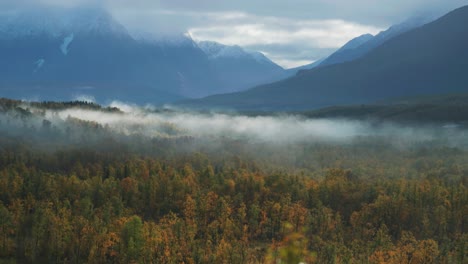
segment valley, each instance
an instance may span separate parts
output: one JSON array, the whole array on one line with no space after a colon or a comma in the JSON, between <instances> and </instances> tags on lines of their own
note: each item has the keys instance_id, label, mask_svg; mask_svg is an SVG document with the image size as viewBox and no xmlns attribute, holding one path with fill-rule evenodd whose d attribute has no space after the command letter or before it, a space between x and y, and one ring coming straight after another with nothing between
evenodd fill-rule
<instances>
[{"instance_id":1,"label":"valley","mask_svg":"<svg viewBox=\"0 0 468 264\"><path fill-rule=\"evenodd\" d=\"M256 1L133 1L24 1L0 0L0 264L33 263L264 263L279 264L326 263L403 264L468 263L468 7L464 1L342 1Z\"/></svg>"}]
</instances>

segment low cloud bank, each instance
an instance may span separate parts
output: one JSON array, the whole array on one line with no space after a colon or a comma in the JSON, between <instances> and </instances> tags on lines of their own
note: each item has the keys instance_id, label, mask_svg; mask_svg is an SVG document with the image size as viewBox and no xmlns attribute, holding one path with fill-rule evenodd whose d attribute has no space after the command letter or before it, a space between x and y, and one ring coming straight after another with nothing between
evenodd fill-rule
<instances>
[{"instance_id":1,"label":"low cloud bank","mask_svg":"<svg viewBox=\"0 0 468 264\"><path fill-rule=\"evenodd\" d=\"M404 145L411 142L421 142L439 140L455 146L462 146L466 144L468 136L465 130L454 126L405 126L388 123L384 124L374 124L370 122L339 119L308 119L304 117L295 115L273 116L252 116L216 113L206 113L188 112L173 110L156 110L150 107L143 108L114 101L110 106L120 108L124 113L115 113L100 111L85 110L73 108L61 111L46 111L45 118L52 121L57 120L65 120L70 117L98 123L120 133L129 134L139 134L150 137L167 136L190 136L199 138L206 137L224 137L259 142L271 143L326 142L344 143L364 137L376 137L394 140L396 144Z\"/></svg>"}]
</instances>

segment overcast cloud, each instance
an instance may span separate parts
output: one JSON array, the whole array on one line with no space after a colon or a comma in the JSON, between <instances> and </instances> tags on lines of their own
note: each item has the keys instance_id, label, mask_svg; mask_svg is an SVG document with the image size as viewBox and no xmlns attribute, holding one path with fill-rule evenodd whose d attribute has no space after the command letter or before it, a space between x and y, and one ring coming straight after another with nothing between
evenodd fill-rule
<instances>
[{"instance_id":1,"label":"overcast cloud","mask_svg":"<svg viewBox=\"0 0 468 264\"><path fill-rule=\"evenodd\" d=\"M239 45L247 49L262 51L272 59L285 67L296 66L319 59L329 54L353 38L366 33L375 34L412 16L443 14L455 8L468 4L468 0L296 0L238 0L234 1L214 0L68 0L0 0L0 10L23 8L32 8L37 5L71 7L83 5L104 7L113 13L115 17L131 31L141 31L162 34L187 32L196 40L211 40L230 45Z\"/></svg>"}]
</instances>

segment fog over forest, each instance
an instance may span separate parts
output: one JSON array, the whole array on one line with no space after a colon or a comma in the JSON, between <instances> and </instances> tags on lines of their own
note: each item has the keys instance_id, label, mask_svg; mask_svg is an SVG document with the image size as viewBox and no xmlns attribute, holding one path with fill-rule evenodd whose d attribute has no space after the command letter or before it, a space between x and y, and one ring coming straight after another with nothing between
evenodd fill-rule
<instances>
[{"instance_id":1,"label":"fog over forest","mask_svg":"<svg viewBox=\"0 0 468 264\"><path fill-rule=\"evenodd\" d=\"M468 7L465 0L356 1L334 0L261 1L167 0L0 0L0 264L33 263L230 263L235 264L324 263L405 264L468 263L468 26Z\"/></svg>"},{"instance_id":2,"label":"fog over forest","mask_svg":"<svg viewBox=\"0 0 468 264\"><path fill-rule=\"evenodd\" d=\"M85 121L94 122L121 134L128 135L137 134L148 137L169 136L190 136L199 138L208 137L214 138L225 137L251 141L277 144L286 143L309 142L347 143L359 137L378 137L390 139L399 142L421 142L439 140L443 140L450 145L461 147L467 136L466 131L454 124L413 125L409 124L398 124L389 122L353 120L340 118L324 119L317 119L307 118L298 114L249 115L232 113L198 112L169 109L162 110L149 107L139 107L117 102L113 102L108 106L120 109L114 112L76 108L70 108L61 110L39 109L27 106L22 106L35 114L33 118L27 119L22 119L18 125L24 125L41 126L44 119L50 121L52 125L59 129L68 118L74 118ZM7 116L2 115L2 119L8 119ZM15 123L8 122L12 127Z\"/></svg>"},{"instance_id":3,"label":"fog over forest","mask_svg":"<svg viewBox=\"0 0 468 264\"><path fill-rule=\"evenodd\" d=\"M94 258L104 263L116 258L122 262L145 259L149 262L163 262L168 257L159 254L161 246L170 250L170 258L214 258L232 263L262 263L276 256L276 251L304 249L297 255L318 264L339 257L347 257L356 244L353 232L359 232L359 248L366 250L353 256L360 263L369 259L376 263L382 253L394 257L396 264L414 251L423 264L427 258L459 261L466 236L462 236L466 198L464 186L468 172L468 132L463 125L440 122L426 123L390 122L374 119L312 118L296 113L269 113L201 112L170 108L141 107L117 102L104 106L83 102L24 102L2 99L0 107L0 195L5 202L0 204L0 212L7 221L0 224L16 232L3 234L4 246L0 247L9 257L16 253L25 260L47 260L69 256L78 259ZM120 238L103 250L96 251L81 239L83 230L80 223L93 230L92 241L101 241L99 237ZM50 241L45 233L37 233L44 225L56 235L50 247L33 241ZM33 208L29 211L10 206L20 199ZM290 248L286 247L291 239L301 240L304 236L311 240ZM375 237L383 234L387 242L384 246L377 244ZM127 234L134 224L140 233L129 238ZM231 253L219 249L219 243L231 246ZM415 250L406 253L408 243L414 243ZM336 245L336 252L332 254L324 249ZM21 198L25 192L37 202ZM76 253L73 249L81 246L86 249ZM136 250L131 241L136 240L140 243ZM181 226L192 230L179 232ZM451 242L439 240L448 236ZM29 248L36 250L39 254L30 253ZM21 221L13 221L18 214ZM16 245L27 245L24 250Z\"/></svg>"}]
</instances>

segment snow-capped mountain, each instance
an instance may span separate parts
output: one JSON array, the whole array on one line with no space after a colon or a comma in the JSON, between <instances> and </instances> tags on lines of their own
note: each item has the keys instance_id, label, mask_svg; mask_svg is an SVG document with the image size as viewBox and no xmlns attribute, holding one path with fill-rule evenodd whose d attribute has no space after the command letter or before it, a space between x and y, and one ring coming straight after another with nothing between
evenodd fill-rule
<instances>
[{"instance_id":1,"label":"snow-capped mountain","mask_svg":"<svg viewBox=\"0 0 468 264\"><path fill-rule=\"evenodd\" d=\"M211 59L227 58L238 59L253 59L260 63L275 64L262 53L257 51L247 51L237 45L230 46L211 41L202 41L197 44L207 55Z\"/></svg>"},{"instance_id":2,"label":"snow-capped mountain","mask_svg":"<svg viewBox=\"0 0 468 264\"><path fill-rule=\"evenodd\" d=\"M203 41L198 43L198 45L207 55L210 59L223 58L244 58L251 57L251 54L245 51L239 46L235 45L236 46L231 46L223 45L219 43L210 41Z\"/></svg>"},{"instance_id":3,"label":"snow-capped mountain","mask_svg":"<svg viewBox=\"0 0 468 264\"><path fill-rule=\"evenodd\" d=\"M102 102L115 99L140 103L156 103L172 101L186 97L199 97L227 91L239 91L261 83L282 71L280 67L258 54L251 54L240 60L229 60L222 56L215 60L205 53L196 42L187 35L181 34L154 36L154 35L130 33L108 13L101 9L80 8L76 9L38 9L33 11L4 13L0 17L0 82L0 96L19 98L37 98L43 100L68 100L81 95L90 95ZM233 74L224 74L229 69Z\"/></svg>"},{"instance_id":4,"label":"snow-capped mountain","mask_svg":"<svg viewBox=\"0 0 468 264\"><path fill-rule=\"evenodd\" d=\"M209 41L202 41L197 44L207 56L220 82L225 84L221 89L225 92L233 92L249 88L259 84L273 82L288 77L288 72L278 65L273 62L260 52L252 51L247 51L237 45L231 46ZM230 80L236 80L232 83Z\"/></svg>"}]
</instances>

